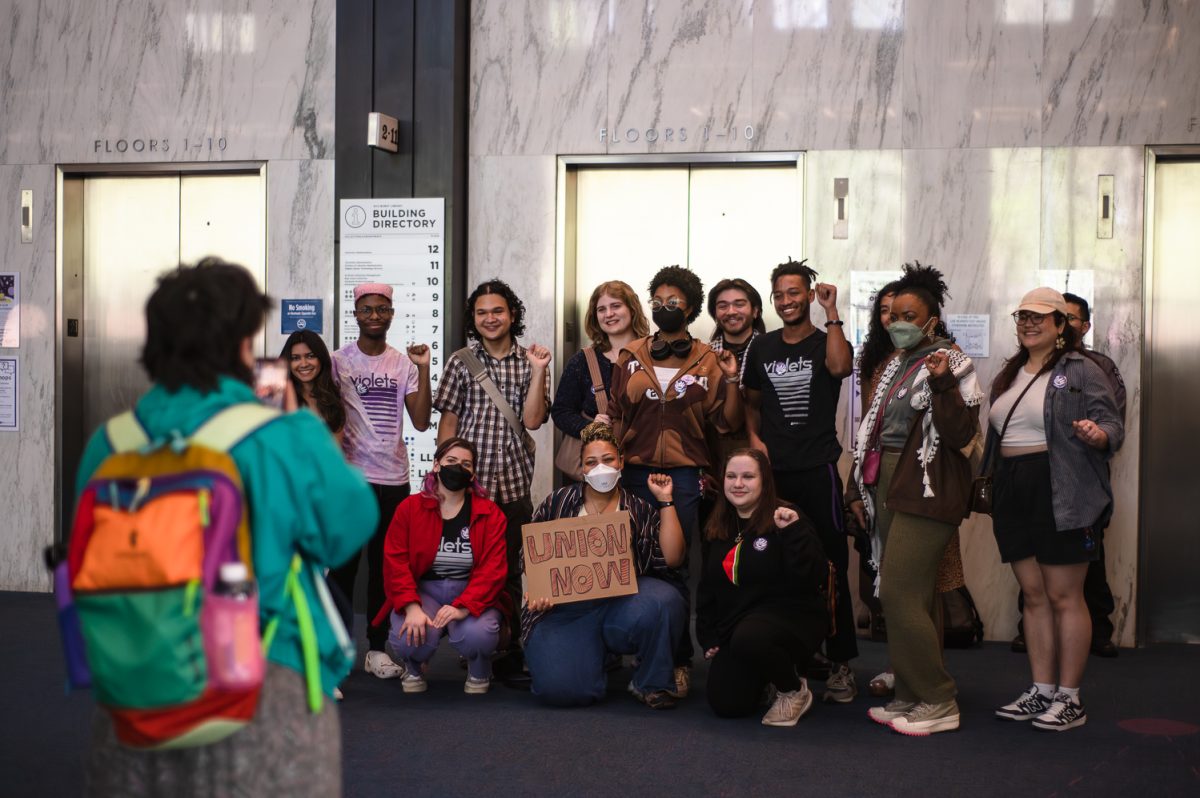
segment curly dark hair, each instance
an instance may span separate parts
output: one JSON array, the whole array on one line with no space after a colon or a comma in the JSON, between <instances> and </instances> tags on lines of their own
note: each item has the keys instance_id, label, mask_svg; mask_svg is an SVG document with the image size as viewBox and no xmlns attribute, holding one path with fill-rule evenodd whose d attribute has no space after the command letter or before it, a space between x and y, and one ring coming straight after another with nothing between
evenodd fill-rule
<instances>
[{"instance_id":1,"label":"curly dark hair","mask_svg":"<svg viewBox=\"0 0 1200 798\"><path fill-rule=\"evenodd\" d=\"M147 334L140 361L151 380L174 392L187 385L205 394L217 390L220 376L229 376L251 386L254 382L254 371L241 360L242 341L258 332L272 303L270 297L260 291L252 275L242 266L209 257L192 266L183 264L161 276L145 307Z\"/></svg>"},{"instance_id":2,"label":"curly dark hair","mask_svg":"<svg viewBox=\"0 0 1200 798\"><path fill-rule=\"evenodd\" d=\"M881 287L875 294L867 334L862 344L857 363L860 385L865 387L871 382L877 369L887 360L894 350L894 346L881 319L881 305L884 297L896 293L898 282L894 281Z\"/></svg>"},{"instance_id":3,"label":"curly dark hair","mask_svg":"<svg viewBox=\"0 0 1200 798\"><path fill-rule=\"evenodd\" d=\"M1056 326L1063 325L1063 329L1059 334L1063 341L1063 346L1054 350L1038 372L1038 376L1052 370L1061 358L1079 347L1080 339L1079 333L1067 321L1066 316L1055 310L1051 315ZM1001 369L994 379L991 388L990 400L993 400L1010 388L1015 379L1019 369L1029 361L1029 351L1020 343L1017 352L1005 361Z\"/></svg>"},{"instance_id":4,"label":"curly dark hair","mask_svg":"<svg viewBox=\"0 0 1200 798\"><path fill-rule=\"evenodd\" d=\"M716 322L716 309L717 299L720 294L729 290L737 290L742 292L747 296L752 308L758 314L754 319L752 327L760 334L766 332L765 325L762 319L763 306L761 296L752 285L742 278L726 278L719 282L709 290L707 302L707 313Z\"/></svg>"},{"instance_id":5,"label":"curly dark hair","mask_svg":"<svg viewBox=\"0 0 1200 798\"><path fill-rule=\"evenodd\" d=\"M686 321L689 325L698 317L704 305L705 299L702 282L698 276L688 268L677 265L672 265L661 268L650 281L648 290L651 297L661 285L667 285L678 288L683 291L689 309Z\"/></svg>"},{"instance_id":6,"label":"curly dark hair","mask_svg":"<svg viewBox=\"0 0 1200 798\"><path fill-rule=\"evenodd\" d=\"M805 280L810 291L815 284L818 273L813 268L807 265L807 259L796 262L789 256L788 260L777 265L772 271L770 277L771 288L773 292L776 281L781 277L787 275L796 275Z\"/></svg>"},{"instance_id":7,"label":"curly dark hair","mask_svg":"<svg viewBox=\"0 0 1200 798\"><path fill-rule=\"evenodd\" d=\"M280 357L288 367L288 374L298 399L303 402L304 395L301 381L292 372L290 359L293 346L303 343L316 355L320 367L319 372L312 382L312 392L321 416L331 431L336 433L345 426L346 416L339 389L333 378L331 358L327 347L321 337L312 331L307 329L294 331L286 341L280 353Z\"/></svg>"},{"instance_id":8,"label":"curly dark hair","mask_svg":"<svg viewBox=\"0 0 1200 798\"><path fill-rule=\"evenodd\" d=\"M466 303L464 322L464 331L467 338L477 340L481 338L474 322L475 305L479 297L490 294L502 297L506 302L512 318L510 334L513 339L521 337L525 334L524 320L525 312L525 305L508 284L501 280L494 278L478 285L468 297Z\"/></svg>"},{"instance_id":9,"label":"curly dark hair","mask_svg":"<svg viewBox=\"0 0 1200 798\"><path fill-rule=\"evenodd\" d=\"M932 316L938 316L938 321L931 335L954 341L945 325L943 317L943 306L946 298L951 296L941 272L932 265L923 265L914 259L913 263L904 264L902 277L895 283L897 299L903 295L914 295L926 306Z\"/></svg>"}]
</instances>

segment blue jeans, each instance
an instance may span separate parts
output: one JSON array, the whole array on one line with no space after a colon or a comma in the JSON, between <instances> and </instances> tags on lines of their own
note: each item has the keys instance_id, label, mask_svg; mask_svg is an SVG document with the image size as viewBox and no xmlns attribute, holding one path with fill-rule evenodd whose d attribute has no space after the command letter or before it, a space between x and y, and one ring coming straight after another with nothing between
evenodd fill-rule
<instances>
[{"instance_id":1,"label":"blue jeans","mask_svg":"<svg viewBox=\"0 0 1200 798\"><path fill-rule=\"evenodd\" d=\"M497 649L501 617L499 610L490 607L478 616L469 615L461 621L452 621L441 629L427 625L425 643L415 647L401 632L404 615L395 611L390 614L390 633L387 643L388 654L395 658L404 660L409 672L420 674L422 664L430 660L436 651L443 633L447 633L451 644L461 656L467 660L469 676L477 679L490 678L492 673L491 658ZM432 620L442 606L448 604L460 595L467 585L467 580L447 580L423 580L417 585L423 611Z\"/></svg>"},{"instance_id":2,"label":"blue jeans","mask_svg":"<svg viewBox=\"0 0 1200 798\"><path fill-rule=\"evenodd\" d=\"M701 470L696 467L681 467L665 469L642 466L626 466L622 473L622 483L625 488L657 508L658 502L648 488L648 478L651 474L664 473L673 479L673 499L682 529L686 548L683 563L674 570L673 579L684 600L686 616L688 620L676 646L675 665L690 665L694 652L689 626L692 605L689 587L689 578L693 538L702 537L699 525L699 514L701 499Z\"/></svg>"},{"instance_id":3,"label":"blue jeans","mask_svg":"<svg viewBox=\"0 0 1200 798\"><path fill-rule=\"evenodd\" d=\"M643 693L674 689L674 647L685 628L687 617L683 599L673 586L653 577L639 576L637 594L613 598L584 601L556 606L539 620L531 632L525 647L526 660L532 679L531 692L546 703L557 706L585 706L604 698L607 685L604 662L606 653L637 654L639 661L632 678L633 687Z\"/></svg>"}]
</instances>

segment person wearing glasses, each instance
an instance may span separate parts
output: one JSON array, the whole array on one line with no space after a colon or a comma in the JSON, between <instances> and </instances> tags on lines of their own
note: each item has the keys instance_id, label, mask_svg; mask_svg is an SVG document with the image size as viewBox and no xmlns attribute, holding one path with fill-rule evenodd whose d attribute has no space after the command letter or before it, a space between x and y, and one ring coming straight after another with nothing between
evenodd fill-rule
<instances>
[{"instance_id":1,"label":"person wearing glasses","mask_svg":"<svg viewBox=\"0 0 1200 798\"><path fill-rule=\"evenodd\" d=\"M738 430L743 422L737 359L731 351L715 352L709 345L693 337L687 329L703 309L705 298L701 281L693 271L676 265L660 268L649 284L651 312L656 331L650 336L635 340L622 349L612 380L610 414L625 462L621 479L626 488L653 506L660 506L648 485L651 474L663 473L671 477L674 487L673 503L680 519L688 552L676 574L681 592L689 600L686 578L692 539L699 534L699 509L701 494L701 473L712 464L705 433L710 426L720 433ZM684 634L676 651L673 698L681 698L688 694L693 647L690 635Z\"/></svg>"},{"instance_id":2,"label":"person wearing glasses","mask_svg":"<svg viewBox=\"0 0 1200 798\"><path fill-rule=\"evenodd\" d=\"M347 460L362 471L380 507L379 525L367 545L367 602L372 611L385 603L383 571L383 543L397 506L409 495L409 459L404 437L404 413L406 409L413 427L420 432L429 428L432 402L430 375L431 350L427 344L410 344L406 354L387 344L387 335L394 315L392 286L379 283L365 283L354 288L355 316L360 336L335 352L332 359L334 376L345 406L344 450ZM368 627L369 648L363 669L381 679L401 678L405 670L384 651L389 631L386 624ZM329 581L339 588L343 618L348 631L353 629L352 600L360 557L355 556L329 574Z\"/></svg>"},{"instance_id":3,"label":"person wearing glasses","mask_svg":"<svg viewBox=\"0 0 1200 798\"><path fill-rule=\"evenodd\" d=\"M1034 683L1012 702L994 711L1002 720L1029 721L1039 730L1062 731L1083 725L1087 718L1079 692L1091 641L1091 621L1084 598L1084 584L1089 564L1098 557L1098 538L1112 513L1112 495L1107 462L1123 443L1124 428L1107 374L1079 349L1079 333L1069 322L1066 301L1058 291L1043 286L1027 293L1014 314L1018 350L1005 363L992 384L986 457L996 454L994 473L993 528L1002 560L1010 564L1020 586L1024 605L1024 634Z\"/></svg>"}]
</instances>

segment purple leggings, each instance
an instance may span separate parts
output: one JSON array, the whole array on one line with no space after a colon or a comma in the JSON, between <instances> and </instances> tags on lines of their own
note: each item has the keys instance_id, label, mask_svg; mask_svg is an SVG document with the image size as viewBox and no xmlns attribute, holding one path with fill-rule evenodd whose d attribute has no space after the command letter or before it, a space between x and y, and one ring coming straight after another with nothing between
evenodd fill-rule
<instances>
[{"instance_id":1,"label":"purple leggings","mask_svg":"<svg viewBox=\"0 0 1200 798\"><path fill-rule=\"evenodd\" d=\"M433 657L444 632L448 634L450 643L460 655L467 659L469 676L477 679L490 678L492 673L491 658L498 646L501 615L497 609L488 609L478 616L469 615L461 621L453 621L441 630L427 625L425 642L417 647L400 635L405 616L395 611L391 612L388 648L394 658L403 659L411 673L421 673L420 666ZM432 620L443 606L450 603L464 591L468 580L424 580L417 585L423 611Z\"/></svg>"}]
</instances>

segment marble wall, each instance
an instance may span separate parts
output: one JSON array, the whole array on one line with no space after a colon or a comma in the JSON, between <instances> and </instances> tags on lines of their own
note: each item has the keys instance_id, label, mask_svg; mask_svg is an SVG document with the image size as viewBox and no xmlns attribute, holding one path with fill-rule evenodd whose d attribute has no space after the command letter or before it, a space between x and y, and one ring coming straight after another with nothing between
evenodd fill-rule
<instances>
[{"instance_id":1,"label":"marble wall","mask_svg":"<svg viewBox=\"0 0 1200 798\"><path fill-rule=\"evenodd\" d=\"M556 166L560 155L593 154L647 157L665 153L806 151L805 253L824 275L846 286L850 269L892 268L915 257L944 269L953 294L947 312L992 314L991 356L979 365L988 380L1015 345L1006 316L1043 269L1093 269L1096 282L1096 347L1115 358L1129 387L1129 436L1113 465L1118 501L1108 544L1108 571L1118 606L1114 616L1121 644L1133 644L1137 553L1138 416L1140 403L1144 148L1148 144L1200 144L1200 90L1182 77L1199 73L1200 4L1188 2L1133 3L1120 0L977 0L960 4L923 0L673 0L478 0L472 5L469 280L501 274L523 295L548 302L555 279ZM1015 626L1015 580L999 560L988 522L973 518L962 530L967 575L992 639L1010 638ZM1112 239L1096 238L1097 175L1115 176L1115 227ZM850 237L832 239L832 178L850 177ZM531 319L529 339L550 342L556 333L549 304ZM536 476L535 495L550 488L549 457Z\"/></svg>"},{"instance_id":2,"label":"marble wall","mask_svg":"<svg viewBox=\"0 0 1200 798\"><path fill-rule=\"evenodd\" d=\"M10 21L0 56L0 194L8 204L0 230L0 268L20 272L23 295L20 349L0 351L21 358L21 432L0 434L1 489L8 512L0 514L0 590L41 590L49 588L39 552L54 537L55 265L55 167L64 164L238 161L267 162L267 288L275 297L294 292L333 299L334 0L296 4L262 0L97 0L46 0L40 3L0 0L0 17ZM18 190L33 189L35 198L34 243L20 244ZM277 351L282 337L268 334L268 351ZM325 329L332 329L332 301L326 303Z\"/></svg>"}]
</instances>

